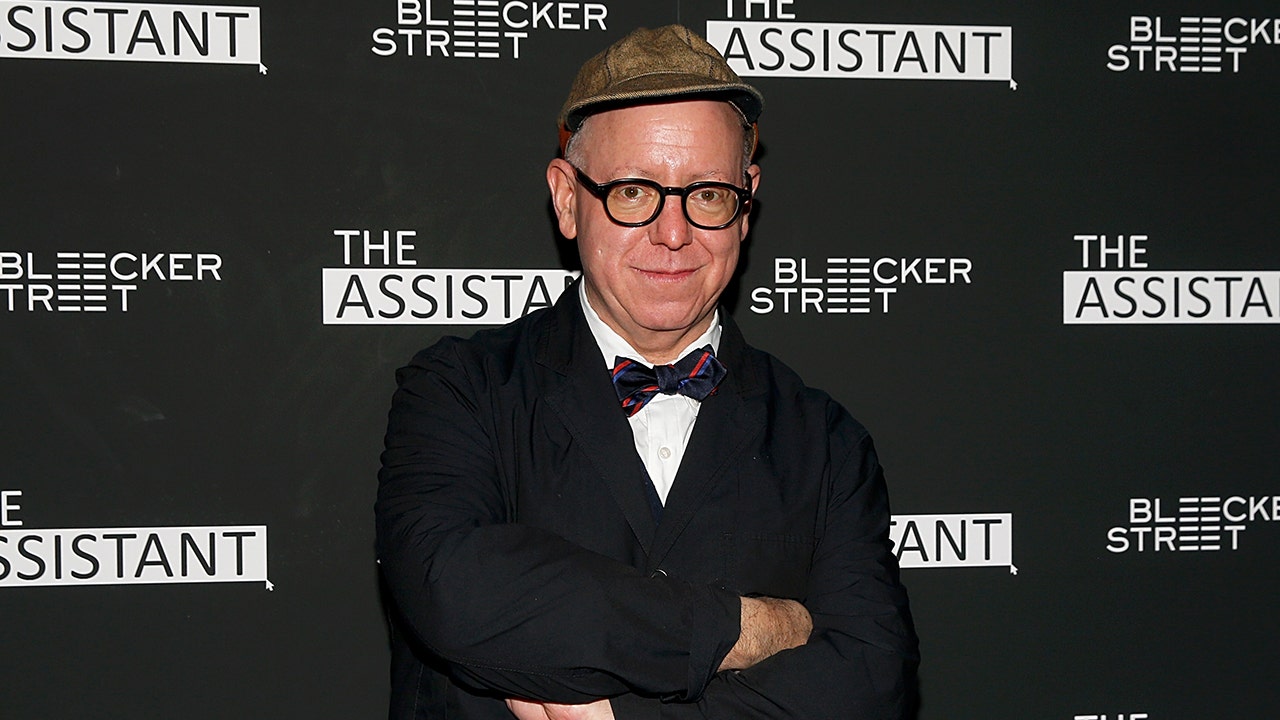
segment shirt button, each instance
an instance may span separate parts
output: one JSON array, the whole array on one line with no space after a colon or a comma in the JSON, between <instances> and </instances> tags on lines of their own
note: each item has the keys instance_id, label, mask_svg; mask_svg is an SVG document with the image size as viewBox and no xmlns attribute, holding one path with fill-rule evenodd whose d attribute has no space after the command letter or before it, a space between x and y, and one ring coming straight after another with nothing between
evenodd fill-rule
<instances>
[{"instance_id":1,"label":"shirt button","mask_svg":"<svg viewBox=\"0 0 1280 720\"><path fill-rule=\"evenodd\" d=\"M659 448L658 454L661 459L666 460L670 458L672 454L671 450L669 448L664 446Z\"/></svg>"}]
</instances>

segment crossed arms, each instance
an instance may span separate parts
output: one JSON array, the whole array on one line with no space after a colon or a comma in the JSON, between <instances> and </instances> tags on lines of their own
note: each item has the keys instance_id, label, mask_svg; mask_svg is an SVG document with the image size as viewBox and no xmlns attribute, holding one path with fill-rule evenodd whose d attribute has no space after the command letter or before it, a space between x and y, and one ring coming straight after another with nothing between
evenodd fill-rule
<instances>
[{"instance_id":1,"label":"crossed arms","mask_svg":"<svg viewBox=\"0 0 1280 720\"><path fill-rule=\"evenodd\" d=\"M865 432L840 410L827 412L835 447L824 510L828 530L817 545L803 601L743 597L733 588L663 576L649 577L633 566L578 545L549 530L512 521L518 514L495 425L480 409L486 401L463 362L443 351L404 372L391 414L378 503L378 553L396 604L417 641L447 666L455 683L507 697L517 718L748 718L901 717L908 697L907 677L915 664L915 642L887 543L887 508L878 464Z\"/></svg>"}]
</instances>

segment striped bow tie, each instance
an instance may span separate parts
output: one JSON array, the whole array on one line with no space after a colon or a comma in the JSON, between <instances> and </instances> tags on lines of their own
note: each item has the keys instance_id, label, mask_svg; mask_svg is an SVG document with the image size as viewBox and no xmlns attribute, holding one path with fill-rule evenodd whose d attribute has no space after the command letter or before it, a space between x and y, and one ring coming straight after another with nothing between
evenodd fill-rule
<instances>
[{"instance_id":1,"label":"striped bow tie","mask_svg":"<svg viewBox=\"0 0 1280 720\"><path fill-rule=\"evenodd\" d=\"M657 394L681 394L701 401L711 394L728 372L715 356L711 346L707 345L690 353L673 365L661 365L650 368L628 358L616 357L611 377L624 411L628 417L635 415Z\"/></svg>"}]
</instances>

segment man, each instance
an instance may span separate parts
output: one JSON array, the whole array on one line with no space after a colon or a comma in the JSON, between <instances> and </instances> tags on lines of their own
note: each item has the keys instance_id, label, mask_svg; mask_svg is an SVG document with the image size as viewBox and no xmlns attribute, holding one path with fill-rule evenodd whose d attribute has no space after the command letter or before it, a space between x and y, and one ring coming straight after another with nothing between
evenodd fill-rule
<instances>
[{"instance_id":1,"label":"man","mask_svg":"<svg viewBox=\"0 0 1280 720\"><path fill-rule=\"evenodd\" d=\"M561 115L564 156L549 163L547 177L561 233L578 244L584 276L552 307L468 340L449 338L420 353L398 376L380 477L377 548L393 606L393 718L583 719L588 718L899 718L907 714L917 646L887 536L888 508L882 475L868 433L827 395L808 388L776 359L747 345L733 322L717 305L734 271L760 169L750 162L762 100L703 39L682 27L636 31L583 65Z\"/></svg>"}]
</instances>

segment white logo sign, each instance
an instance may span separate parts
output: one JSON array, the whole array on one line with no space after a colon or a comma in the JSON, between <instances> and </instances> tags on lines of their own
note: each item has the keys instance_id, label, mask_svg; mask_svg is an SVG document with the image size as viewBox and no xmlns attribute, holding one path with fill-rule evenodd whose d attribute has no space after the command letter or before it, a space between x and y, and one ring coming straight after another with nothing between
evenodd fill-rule
<instances>
[{"instance_id":1,"label":"white logo sign","mask_svg":"<svg viewBox=\"0 0 1280 720\"><path fill-rule=\"evenodd\" d=\"M196 526L192 527L146 527L0 531L0 587L15 587L57 585L97 585L230 582L264 582L269 590L273 588L267 577L266 526Z\"/></svg>"},{"instance_id":2,"label":"white logo sign","mask_svg":"<svg viewBox=\"0 0 1280 720\"><path fill-rule=\"evenodd\" d=\"M0 252L0 301L8 312L105 312L109 310L129 311L134 294L145 284L206 280L221 281L222 258L217 254L181 252L136 253L132 252L56 252L56 262L41 261L35 253Z\"/></svg>"},{"instance_id":3,"label":"white logo sign","mask_svg":"<svg viewBox=\"0 0 1280 720\"><path fill-rule=\"evenodd\" d=\"M604 3L525 0L453 0L449 3L432 0L396 0L396 26L376 28L372 33L372 53L381 56L405 55L410 56L494 59L501 58L520 59L523 43L534 30L567 31L606 30L608 8Z\"/></svg>"},{"instance_id":4,"label":"white logo sign","mask_svg":"<svg viewBox=\"0 0 1280 720\"><path fill-rule=\"evenodd\" d=\"M261 72L267 72L261 63L259 7L240 6L151 4L111 2L18 1L0 0L0 57L43 59L167 62L258 65Z\"/></svg>"},{"instance_id":5,"label":"white logo sign","mask_svg":"<svg viewBox=\"0 0 1280 720\"><path fill-rule=\"evenodd\" d=\"M894 551L902 568L992 566L1008 566L1012 574L1018 574L1012 560L1012 515L1007 513L987 513L983 514L955 514L892 516L890 527L890 538L894 545Z\"/></svg>"},{"instance_id":6,"label":"white logo sign","mask_svg":"<svg viewBox=\"0 0 1280 720\"><path fill-rule=\"evenodd\" d=\"M267 578L267 527L257 526L210 526L0 530L0 587L154 584L234 582L263 582L267 590L275 589ZM21 527L21 490L0 490L0 528Z\"/></svg>"},{"instance_id":7,"label":"white logo sign","mask_svg":"<svg viewBox=\"0 0 1280 720\"><path fill-rule=\"evenodd\" d=\"M758 314L868 314L873 312L888 313L891 307L891 299L899 290L924 285L940 285L971 284L972 263L968 258L892 257L835 257L811 261L807 258L774 258L773 285L752 288L750 310Z\"/></svg>"},{"instance_id":8,"label":"white logo sign","mask_svg":"<svg viewBox=\"0 0 1280 720\"><path fill-rule=\"evenodd\" d=\"M339 229L332 232L344 242L344 268L323 268L323 324L503 324L541 308L551 306L564 290L576 279L577 273L553 269L452 269L420 268L413 257L415 230L380 231Z\"/></svg>"},{"instance_id":9,"label":"white logo sign","mask_svg":"<svg viewBox=\"0 0 1280 720\"><path fill-rule=\"evenodd\" d=\"M1012 28L1005 26L882 24L796 21L791 1L726 0L727 20L708 20L705 31L708 42L716 47L740 76L817 77L855 79L913 79L1006 81L1016 90L1012 75Z\"/></svg>"},{"instance_id":10,"label":"white logo sign","mask_svg":"<svg viewBox=\"0 0 1280 720\"><path fill-rule=\"evenodd\" d=\"M1073 239L1081 245L1081 264L1084 270L1063 272L1063 324L1266 324L1280 322L1280 271L1222 270L1151 271L1145 259L1147 235L1077 234Z\"/></svg>"},{"instance_id":11,"label":"white logo sign","mask_svg":"<svg viewBox=\"0 0 1280 720\"><path fill-rule=\"evenodd\" d=\"M1114 71L1197 73L1238 73L1241 68L1241 58L1250 48L1261 45L1280 46L1280 18L1265 19L1232 17L1181 16L1175 19L1145 16L1131 16L1129 22L1129 44L1116 44L1109 48L1107 69Z\"/></svg>"},{"instance_id":12,"label":"white logo sign","mask_svg":"<svg viewBox=\"0 0 1280 720\"><path fill-rule=\"evenodd\" d=\"M1280 496L1209 496L1205 497L1181 497L1174 503L1166 503L1158 498L1130 498L1129 503L1129 525L1113 527L1107 533L1107 550L1114 553L1137 552L1181 552L1238 550L1241 533L1253 522L1275 522L1280 520Z\"/></svg>"}]
</instances>

